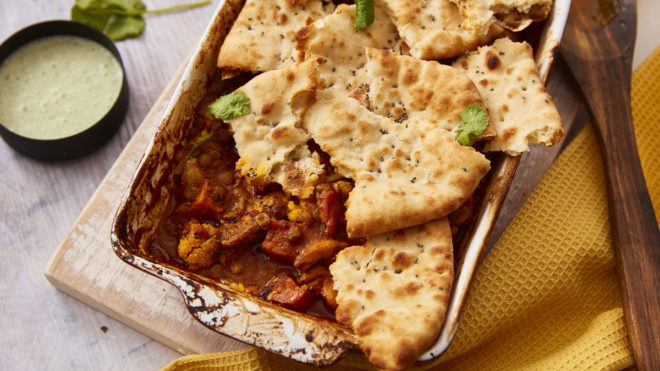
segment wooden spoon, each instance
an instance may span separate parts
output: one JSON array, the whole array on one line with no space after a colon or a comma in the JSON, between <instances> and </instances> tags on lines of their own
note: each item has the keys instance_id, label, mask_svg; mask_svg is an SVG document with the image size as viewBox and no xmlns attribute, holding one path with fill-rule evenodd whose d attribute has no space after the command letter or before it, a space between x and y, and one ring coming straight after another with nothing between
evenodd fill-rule
<instances>
[{"instance_id":1,"label":"wooden spoon","mask_svg":"<svg viewBox=\"0 0 660 371\"><path fill-rule=\"evenodd\" d=\"M610 218L619 276L623 292L623 306L632 351L639 370L660 370L660 234L639 160L630 107L630 84L632 56L636 34L636 5L634 0L574 0L562 42L561 52L580 86L592 113L601 148L607 180Z\"/></svg>"}]
</instances>

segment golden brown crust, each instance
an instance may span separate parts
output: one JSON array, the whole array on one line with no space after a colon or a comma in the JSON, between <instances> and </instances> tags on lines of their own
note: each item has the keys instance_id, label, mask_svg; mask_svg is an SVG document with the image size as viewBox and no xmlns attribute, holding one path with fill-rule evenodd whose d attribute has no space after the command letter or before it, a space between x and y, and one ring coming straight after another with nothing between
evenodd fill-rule
<instances>
[{"instance_id":1,"label":"golden brown crust","mask_svg":"<svg viewBox=\"0 0 660 371\"><path fill-rule=\"evenodd\" d=\"M346 207L347 230L350 237L369 236L427 222L444 216L456 209L471 195L481 179L489 169L489 160L472 148L459 145L455 140L453 134L432 124L407 120L400 123L373 113L363 107L356 101L333 89L318 92L316 102L306 111L302 125L329 156L338 173L355 180L355 188L350 192Z\"/></svg>"},{"instance_id":2,"label":"golden brown crust","mask_svg":"<svg viewBox=\"0 0 660 371\"><path fill-rule=\"evenodd\" d=\"M318 64L313 59L301 64L263 73L251 80L238 90L243 91L251 101L251 113L227 121L231 124L238 152L241 157L236 166L251 182L276 182L282 185L285 190L296 196L309 196L324 169L317 155L310 152L305 143L312 137L298 126L303 113L315 99L317 87Z\"/></svg>"},{"instance_id":3,"label":"golden brown crust","mask_svg":"<svg viewBox=\"0 0 660 371\"><path fill-rule=\"evenodd\" d=\"M410 54L421 59L444 59L454 57L487 43L504 31L499 27L494 25L483 32L472 33L462 28L464 19L455 5L448 0L375 0L384 6L392 21L396 26L401 36L410 47Z\"/></svg>"},{"instance_id":4,"label":"golden brown crust","mask_svg":"<svg viewBox=\"0 0 660 371\"><path fill-rule=\"evenodd\" d=\"M292 65L300 61L295 52L295 33L302 27L328 14L333 10L332 3L325 4L320 0L247 0L243 8L222 45L218 56L217 67L222 68L254 72L254 73L272 70Z\"/></svg>"},{"instance_id":5,"label":"golden brown crust","mask_svg":"<svg viewBox=\"0 0 660 371\"><path fill-rule=\"evenodd\" d=\"M522 30L534 21L541 21L547 17L552 7L553 0L450 0L457 5L461 13L465 18L463 25L464 28L474 33L479 33L495 24L516 32Z\"/></svg>"},{"instance_id":6,"label":"golden brown crust","mask_svg":"<svg viewBox=\"0 0 660 371\"><path fill-rule=\"evenodd\" d=\"M351 326L357 334L361 348L372 363L378 368L396 370L411 366L419 355L430 346L439 333L443 324L453 278L453 257L450 228L446 218L419 226L371 237L364 246L352 246L340 252L335 262L330 267L338 294L337 320Z\"/></svg>"},{"instance_id":7,"label":"golden brown crust","mask_svg":"<svg viewBox=\"0 0 660 371\"><path fill-rule=\"evenodd\" d=\"M239 89L252 101L252 113L230 120L237 148L241 157L236 167L253 182L278 182L287 192L300 197L308 196L324 171L318 157L305 146L309 139L314 139L329 156L338 173L355 181L355 188L350 192L346 207L347 231L350 237L369 236L427 222L448 215L467 200L489 168L489 160L472 148L459 145L452 134L433 123L411 119L396 121L371 112L344 93L334 89L317 90L318 64L314 58L301 64L261 74Z\"/></svg>"},{"instance_id":8,"label":"golden brown crust","mask_svg":"<svg viewBox=\"0 0 660 371\"><path fill-rule=\"evenodd\" d=\"M364 66L366 62L365 47L393 50L400 50L399 37L396 28L389 20L384 10L377 5L374 10L376 21L365 30L356 30L353 26L355 15L355 5L340 4L333 13L315 23L298 31L296 48L302 53L304 60L317 59L320 64L320 77L324 82L324 87L332 87L349 92L359 90L361 84L365 82L364 71Z\"/></svg>"},{"instance_id":9,"label":"golden brown crust","mask_svg":"<svg viewBox=\"0 0 660 371\"><path fill-rule=\"evenodd\" d=\"M505 151L513 156L529 150L529 143L552 145L560 141L564 136L561 120L554 103L544 87L533 59L531 46L526 43L513 42L505 37L495 41L491 46L479 48L479 50L457 60L454 64L457 68L462 68L476 84L483 98L498 135L486 145L486 151Z\"/></svg>"},{"instance_id":10,"label":"golden brown crust","mask_svg":"<svg viewBox=\"0 0 660 371\"><path fill-rule=\"evenodd\" d=\"M472 104L484 105L481 95L472 81L462 70L441 64L435 61L423 61L413 57L399 55L388 51L367 48L367 74L370 87L369 102L372 111L386 117L399 121L406 118L415 121L422 121L453 132L462 122L459 114ZM494 137L495 131L489 119L488 129L477 139L488 139Z\"/></svg>"}]
</instances>

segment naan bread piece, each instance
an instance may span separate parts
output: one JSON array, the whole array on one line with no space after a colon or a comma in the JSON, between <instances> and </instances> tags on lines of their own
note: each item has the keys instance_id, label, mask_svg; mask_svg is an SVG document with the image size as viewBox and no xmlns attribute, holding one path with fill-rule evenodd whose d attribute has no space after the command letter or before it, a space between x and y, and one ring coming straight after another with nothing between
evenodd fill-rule
<instances>
[{"instance_id":1,"label":"naan bread piece","mask_svg":"<svg viewBox=\"0 0 660 371\"><path fill-rule=\"evenodd\" d=\"M313 0L247 0L239 15L222 45L217 62L218 67L257 73L285 67L299 62L295 48L295 33L302 27L332 12L334 6L329 1Z\"/></svg>"},{"instance_id":2,"label":"naan bread piece","mask_svg":"<svg viewBox=\"0 0 660 371\"><path fill-rule=\"evenodd\" d=\"M338 293L336 315L337 320L353 328L357 336L361 348L370 361L378 368L396 370L409 367L436 339L444 322L453 279L453 263L452 240L449 224L446 218L421 225L368 238L366 246L353 246L340 251L330 269Z\"/></svg>"},{"instance_id":3,"label":"naan bread piece","mask_svg":"<svg viewBox=\"0 0 660 371\"><path fill-rule=\"evenodd\" d=\"M449 131L453 131L463 122L459 115L471 104L479 104L484 106L481 95L472 81L462 70L433 61L423 61L413 57L397 55L386 50L366 48L367 62L366 67L370 91L369 97L370 107L373 112L400 121L407 118L413 121L425 122ZM494 137L495 131L490 121L488 127L478 139L486 139Z\"/></svg>"},{"instance_id":4,"label":"naan bread piece","mask_svg":"<svg viewBox=\"0 0 660 371\"><path fill-rule=\"evenodd\" d=\"M448 215L468 199L489 169L489 161L472 147L459 145L452 133L432 125L409 120L399 123L371 112L357 101L334 89L326 89L317 93L317 100L306 112L303 119L303 126L322 149L329 154L331 162L339 174L354 179L355 185L346 203L347 232L350 238L369 236L424 223Z\"/></svg>"},{"instance_id":5,"label":"naan bread piece","mask_svg":"<svg viewBox=\"0 0 660 371\"><path fill-rule=\"evenodd\" d=\"M398 30L400 35L410 48L410 54L417 58L434 60L454 57L465 53L489 42L503 32L501 28L495 25L483 33L474 34L462 28L464 19L456 5L447 0L375 0L383 5Z\"/></svg>"},{"instance_id":6,"label":"naan bread piece","mask_svg":"<svg viewBox=\"0 0 660 371\"><path fill-rule=\"evenodd\" d=\"M249 114L237 117L228 121L231 125L240 159L237 164L237 169L252 182L259 184L274 182L281 184L285 190L296 196L308 198L324 169L317 154L310 151L306 144L311 138L307 132L299 127L300 119L305 109L314 101L317 87L318 64L314 59L300 64L264 73L255 77L238 90L244 92L250 100L251 110Z\"/></svg>"},{"instance_id":7,"label":"naan bread piece","mask_svg":"<svg viewBox=\"0 0 660 371\"><path fill-rule=\"evenodd\" d=\"M552 7L553 0L450 0L459 7L461 13L465 18L463 27L474 33L482 33L494 24L497 24L514 32L521 31L534 21L540 21L546 19Z\"/></svg>"},{"instance_id":8,"label":"naan bread piece","mask_svg":"<svg viewBox=\"0 0 660 371\"><path fill-rule=\"evenodd\" d=\"M365 77L364 66L366 62L365 47L369 47L394 51L401 50L400 39L396 29L383 9L378 6L374 7L375 22L364 30L356 30L353 26L355 15L355 5L340 4L333 13L299 31L297 48L304 54L304 60L315 58L320 61L320 78L324 80L326 87L332 87L345 91L366 94L368 87L364 85Z\"/></svg>"},{"instance_id":9,"label":"naan bread piece","mask_svg":"<svg viewBox=\"0 0 660 371\"><path fill-rule=\"evenodd\" d=\"M455 61L454 66L462 68L477 86L482 96L498 135L486 145L485 151L504 151L511 155L517 155L529 150L529 143L552 145L560 141L564 136L561 120L553 101L543 85L533 58L531 45L524 43L514 42L506 38L502 38L495 41L492 46L479 48L479 50Z\"/></svg>"}]
</instances>

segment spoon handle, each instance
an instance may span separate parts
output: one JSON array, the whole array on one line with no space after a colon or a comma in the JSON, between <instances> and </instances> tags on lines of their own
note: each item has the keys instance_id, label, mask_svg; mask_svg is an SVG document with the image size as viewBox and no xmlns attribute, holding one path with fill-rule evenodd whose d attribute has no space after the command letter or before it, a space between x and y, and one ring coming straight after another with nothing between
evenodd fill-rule
<instances>
[{"instance_id":1,"label":"spoon handle","mask_svg":"<svg viewBox=\"0 0 660 371\"><path fill-rule=\"evenodd\" d=\"M606 61L586 62L577 76L591 110L600 144L606 173L610 219L618 271L623 293L623 307L633 355L640 370L660 370L660 233L643 174L638 154L630 106L630 64L620 59Z\"/></svg>"}]
</instances>

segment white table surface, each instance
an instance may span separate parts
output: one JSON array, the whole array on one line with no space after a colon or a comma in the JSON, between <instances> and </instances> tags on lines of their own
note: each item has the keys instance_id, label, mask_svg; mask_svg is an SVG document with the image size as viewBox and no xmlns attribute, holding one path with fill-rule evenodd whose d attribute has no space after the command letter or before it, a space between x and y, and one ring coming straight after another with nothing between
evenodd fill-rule
<instances>
[{"instance_id":1,"label":"white table surface","mask_svg":"<svg viewBox=\"0 0 660 371\"><path fill-rule=\"evenodd\" d=\"M0 370L52 369L147 370L159 369L181 355L176 352L56 290L44 278L42 270L106 173L163 89L200 38L219 0L213 0L210 6L172 13L147 16L147 28L141 37L117 43L127 71L130 90L130 106L127 116L118 133L99 150L81 159L62 163L48 164L33 161L16 153L4 144L0 144L0 278ZM74 1L52 0L0 0L0 40L4 40L20 28L39 21L69 18L69 10ZM634 59L635 67L660 44L660 0L638 0L638 41ZM144 0L150 9L186 2L172 0Z\"/></svg>"}]
</instances>

